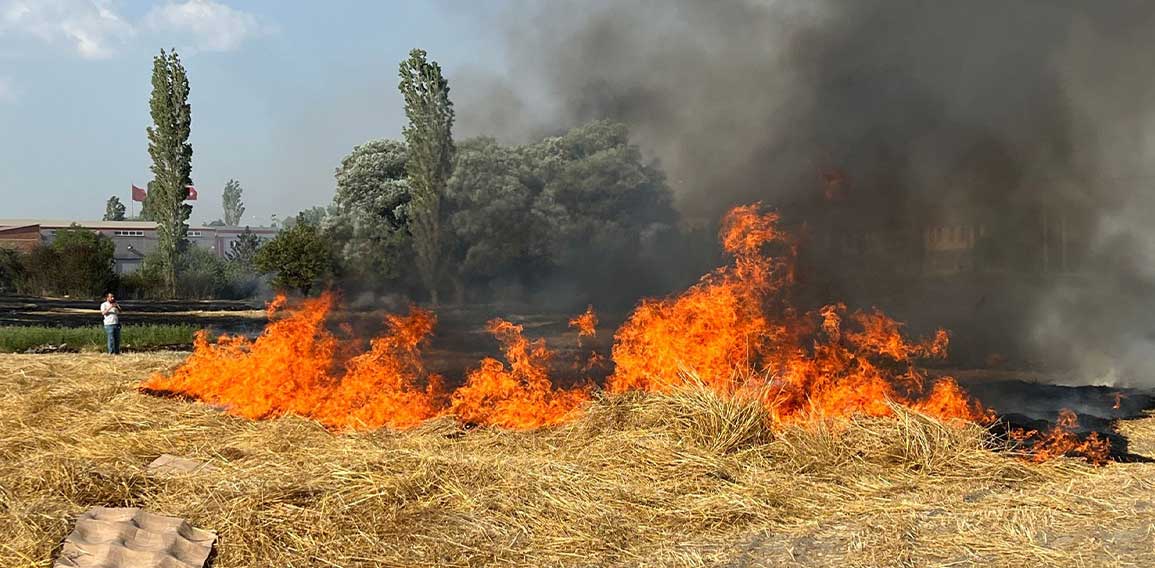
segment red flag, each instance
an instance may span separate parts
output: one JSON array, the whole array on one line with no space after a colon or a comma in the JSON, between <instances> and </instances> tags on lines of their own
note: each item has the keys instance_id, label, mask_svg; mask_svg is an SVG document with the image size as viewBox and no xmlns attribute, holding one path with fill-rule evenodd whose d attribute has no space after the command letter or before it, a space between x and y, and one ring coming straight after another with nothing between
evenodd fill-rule
<instances>
[{"instance_id":1,"label":"red flag","mask_svg":"<svg viewBox=\"0 0 1155 568\"><path fill-rule=\"evenodd\" d=\"M133 184L131 187L132 200L139 202L144 202L147 196L147 192L143 189L138 187Z\"/></svg>"},{"instance_id":2,"label":"red flag","mask_svg":"<svg viewBox=\"0 0 1155 568\"><path fill-rule=\"evenodd\" d=\"M185 200L197 200L197 192L195 187L191 185L187 186L188 194Z\"/></svg>"}]
</instances>

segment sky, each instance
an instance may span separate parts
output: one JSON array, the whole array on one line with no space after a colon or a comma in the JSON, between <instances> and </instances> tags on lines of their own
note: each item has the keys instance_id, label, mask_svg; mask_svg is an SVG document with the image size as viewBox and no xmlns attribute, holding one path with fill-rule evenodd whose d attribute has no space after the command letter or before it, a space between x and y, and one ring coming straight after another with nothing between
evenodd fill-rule
<instances>
[{"instance_id":1,"label":"sky","mask_svg":"<svg viewBox=\"0 0 1155 568\"><path fill-rule=\"evenodd\" d=\"M152 58L163 48L178 48L191 81L193 180L199 193L190 222L197 225L222 217L221 192L228 179L236 178L244 188L245 224L260 225L330 201L334 190L333 170L355 145L376 138L400 138L404 117L397 82L397 67L412 48L420 47L441 64L453 88L455 74L504 73L497 20L507 7L503 2L331 0L324 2L263 0L0 0L0 218L99 219L110 195L129 205L131 184L144 187L151 178L146 137Z\"/></svg>"}]
</instances>

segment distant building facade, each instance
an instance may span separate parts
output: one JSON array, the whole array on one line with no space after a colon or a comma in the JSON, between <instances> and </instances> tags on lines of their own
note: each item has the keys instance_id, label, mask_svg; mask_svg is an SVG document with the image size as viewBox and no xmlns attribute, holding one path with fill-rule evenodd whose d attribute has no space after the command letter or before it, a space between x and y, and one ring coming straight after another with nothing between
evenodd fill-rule
<instances>
[{"instance_id":1,"label":"distant building facade","mask_svg":"<svg viewBox=\"0 0 1155 568\"><path fill-rule=\"evenodd\" d=\"M158 246L157 223L144 221L69 221L34 219L0 219L0 248L27 251L40 244L51 244L57 230L67 229L74 225L105 235L115 244L114 269L119 274L127 274L139 270L145 257L156 250ZM212 226L189 226L188 241L192 244L209 250L223 258L247 228L241 227ZM269 240L278 233L279 229L263 227L251 227L251 231L263 240Z\"/></svg>"}]
</instances>

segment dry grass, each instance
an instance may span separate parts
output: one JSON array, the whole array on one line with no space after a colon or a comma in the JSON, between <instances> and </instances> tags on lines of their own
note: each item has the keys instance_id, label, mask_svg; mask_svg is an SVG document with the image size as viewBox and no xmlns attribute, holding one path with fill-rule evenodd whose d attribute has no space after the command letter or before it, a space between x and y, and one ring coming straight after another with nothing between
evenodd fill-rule
<instances>
[{"instance_id":1,"label":"dry grass","mask_svg":"<svg viewBox=\"0 0 1155 568\"><path fill-rule=\"evenodd\" d=\"M757 404L725 400L695 388L665 396L620 396L595 399L584 418L564 428L528 433L487 430L463 432L451 421L437 420L405 433L334 434L296 417L256 423L232 418L202 404L150 398L133 389L146 374L179 363L180 354L151 354L109 358L97 355L0 356L0 567L47 566L76 514L96 505L130 505L185 518L220 535L216 567L510 566L1155 566L1152 529L1155 518L1155 464L1118 464L1099 470L1071 460L1035 465L984 449L986 434L977 427L944 425L912 413L900 413L898 418L821 421L770 432ZM210 461L216 469L169 479L148 477L143 466L163 452ZM1155 440L1155 428L1146 420L1129 426L1135 430L1134 449Z\"/></svg>"}]
</instances>

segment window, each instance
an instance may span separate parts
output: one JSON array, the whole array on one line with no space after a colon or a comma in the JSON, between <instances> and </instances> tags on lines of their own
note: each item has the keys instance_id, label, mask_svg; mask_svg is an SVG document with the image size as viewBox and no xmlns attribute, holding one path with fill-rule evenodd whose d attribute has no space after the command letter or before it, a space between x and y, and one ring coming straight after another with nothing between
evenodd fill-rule
<instances>
[{"instance_id":1,"label":"window","mask_svg":"<svg viewBox=\"0 0 1155 568\"><path fill-rule=\"evenodd\" d=\"M188 236L191 237L199 237L203 236L201 231L194 231L190 230L189 232L188 230Z\"/></svg>"},{"instance_id":2,"label":"window","mask_svg":"<svg viewBox=\"0 0 1155 568\"><path fill-rule=\"evenodd\" d=\"M115 230L113 232L114 236L131 237L143 237L145 232L138 230Z\"/></svg>"}]
</instances>

